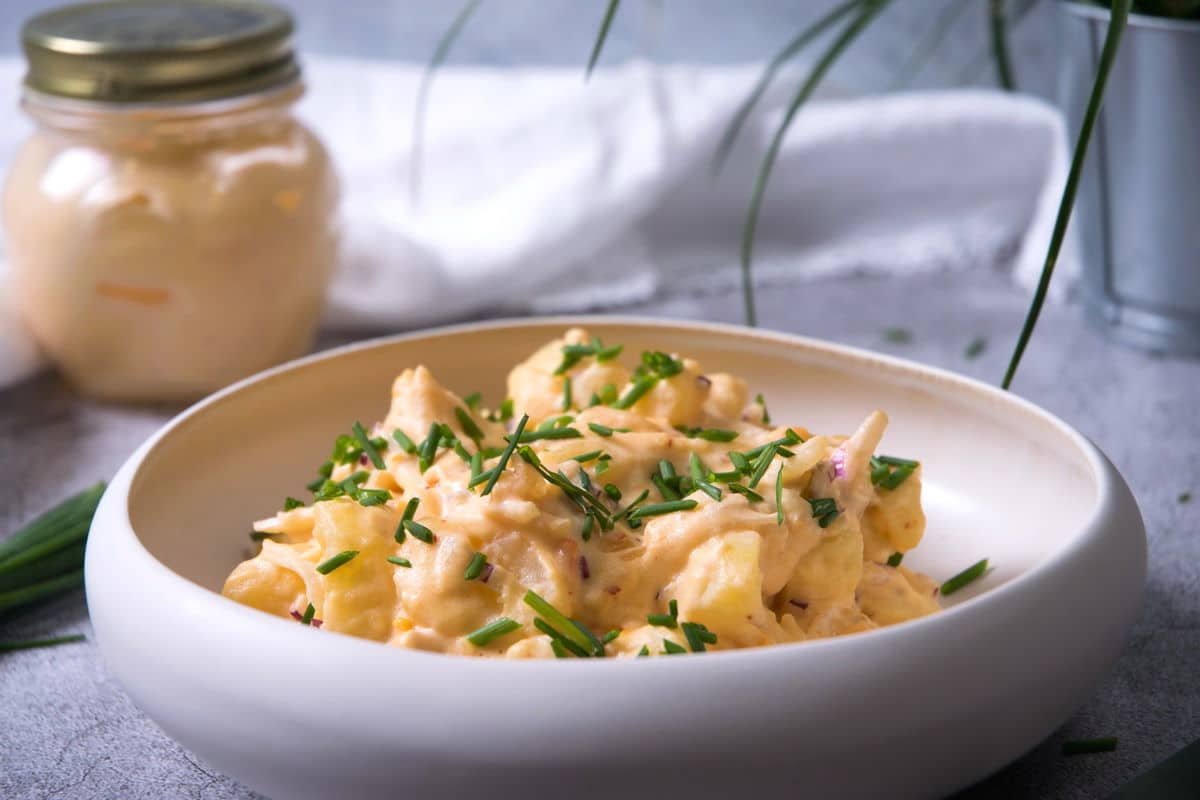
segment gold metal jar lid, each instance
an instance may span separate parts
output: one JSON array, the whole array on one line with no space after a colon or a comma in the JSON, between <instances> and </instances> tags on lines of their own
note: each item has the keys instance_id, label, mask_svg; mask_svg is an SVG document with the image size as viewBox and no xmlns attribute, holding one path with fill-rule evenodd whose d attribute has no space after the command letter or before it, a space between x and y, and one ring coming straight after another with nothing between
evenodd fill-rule
<instances>
[{"instance_id":1,"label":"gold metal jar lid","mask_svg":"<svg viewBox=\"0 0 1200 800\"><path fill-rule=\"evenodd\" d=\"M274 5L246 0L115 0L62 7L34 16L23 26L22 43L29 65L24 85L37 92L61 97L117 103L188 103L240 96L287 85L298 80L299 70L292 45L293 21L288 12Z\"/></svg>"}]
</instances>

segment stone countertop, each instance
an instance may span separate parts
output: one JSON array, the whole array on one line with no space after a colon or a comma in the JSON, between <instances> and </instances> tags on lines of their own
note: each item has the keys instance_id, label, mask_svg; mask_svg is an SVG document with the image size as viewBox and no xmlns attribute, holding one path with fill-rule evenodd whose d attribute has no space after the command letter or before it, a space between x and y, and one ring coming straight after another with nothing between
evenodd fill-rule
<instances>
[{"instance_id":1,"label":"stone countertop","mask_svg":"<svg viewBox=\"0 0 1200 800\"><path fill-rule=\"evenodd\" d=\"M958 796L963 798L1092 798L1102 796L1200 736L1200 673L1194 668L1200 648L1200 500L1180 502L1183 492L1200 495L1200 362L1149 355L1114 345L1083 324L1077 305L1047 308L1014 390L1059 416L1094 440L1128 479L1144 515L1149 538L1149 577L1140 618L1116 667L1066 725L1017 762ZM75 592L16 622L0 623L0 641L79 632L89 635L87 643L0 655L0 798L188 798L224 800L257 796L175 744L139 711L108 674L92 641L82 592ZM763 326L887 352L994 382L1000 377L1025 308L1026 296L997 274L976 272L895 280L853 278L760 291ZM9 531L71 492L112 474L137 445L178 409L106 407L74 397L56 376L43 375L0 394L0 531ZM663 297L623 313L739 322L739 304L732 295ZM1059 749L1063 739L1119 735L1117 752L1065 759ZM908 343L889 342L882 333L893 326L912 331ZM964 350L979 335L988 341L984 354L970 360Z\"/></svg>"}]
</instances>

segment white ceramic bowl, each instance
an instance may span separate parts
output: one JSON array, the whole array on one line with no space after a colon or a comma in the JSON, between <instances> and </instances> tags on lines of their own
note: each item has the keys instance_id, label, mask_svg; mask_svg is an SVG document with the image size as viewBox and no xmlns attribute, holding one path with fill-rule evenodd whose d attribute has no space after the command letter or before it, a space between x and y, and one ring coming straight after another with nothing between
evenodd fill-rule
<instances>
[{"instance_id":1,"label":"white ceramic bowl","mask_svg":"<svg viewBox=\"0 0 1200 800\"><path fill-rule=\"evenodd\" d=\"M145 443L118 472L97 513L86 555L87 594L99 646L111 670L141 708L175 739L221 770L274 798L513 797L727 797L736 792L812 797L935 797L976 781L1022 754L1064 722L1111 665L1135 616L1145 575L1145 532L1135 501L1120 476L1097 449L1067 425L1019 398L966 378L883 356L800 338L731 327L606 318L485 323L372 342L305 359L249 379L190 408ZM268 515L309 480L335 437L354 419L375 420L385 413L391 379L404 367L425 362L452 389L500 398L508 367L570 324L580 324L634 352L649 347L694 355L710 369L736 371L769 397L773 416L827 432L849 432L872 408L884 408L892 418L885 448L924 462L929 534L905 563L943 579L986 555L996 567L986 578L950 598L944 613L874 632L808 643L677 658L505 662L412 652L307 628L239 605L217 594L225 576L247 551L248 521Z\"/></svg>"}]
</instances>

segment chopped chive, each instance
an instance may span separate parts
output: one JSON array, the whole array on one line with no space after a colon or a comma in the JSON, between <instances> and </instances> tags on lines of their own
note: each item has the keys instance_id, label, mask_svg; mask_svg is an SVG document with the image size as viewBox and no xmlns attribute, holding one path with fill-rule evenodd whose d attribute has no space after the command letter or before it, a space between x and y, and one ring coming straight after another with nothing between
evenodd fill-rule
<instances>
[{"instance_id":1,"label":"chopped chive","mask_svg":"<svg viewBox=\"0 0 1200 800\"><path fill-rule=\"evenodd\" d=\"M319 491L320 487L324 484L326 479L318 476L314 481L306 484L305 488L309 491L314 493Z\"/></svg>"},{"instance_id":2,"label":"chopped chive","mask_svg":"<svg viewBox=\"0 0 1200 800\"><path fill-rule=\"evenodd\" d=\"M738 432L732 430L711 428L697 431L693 437L712 442L730 442L739 437Z\"/></svg>"},{"instance_id":3,"label":"chopped chive","mask_svg":"<svg viewBox=\"0 0 1200 800\"><path fill-rule=\"evenodd\" d=\"M686 654L688 650L675 642L668 639L663 639L663 646L664 648L663 653L667 655L680 654Z\"/></svg>"},{"instance_id":4,"label":"chopped chive","mask_svg":"<svg viewBox=\"0 0 1200 800\"><path fill-rule=\"evenodd\" d=\"M484 435L483 432L475 421L467 411L460 407L455 407L455 415L461 429L474 443L477 448Z\"/></svg>"},{"instance_id":5,"label":"chopped chive","mask_svg":"<svg viewBox=\"0 0 1200 800\"><path fill-rule=\"evenodd\" d=\"M346 495L346 490L341 484L325 478L320 486L314 493L314 501L324 501L333 499Z\"/></svg>"},{"instance_id":6,"label":"chopped chive","mask_svg":"<svg viewBox=\"0 0 1200 800\"><path fill-rule=\"evenodd\" d=\"M369 473L364 470L359 470L352 473L340 482L341 487L347 494L357 490L360 484L364 482L369 477Z\"/></svg>"},{"instance_id":7,"label":"chopped chive","mask_svg":"<svg viewBox=\"0 0 1200 800\"><path fill-rule=\"evenodd\" d=\"M762 408L762 423L770 426L771 420L763 394L760 393L756 395L755 402Z\"/></svg>"},{"instance_id":8,"label":"chopped chive","mask_svg":"<svg viewBox=\"0 0 1200 800\"><path fill-rule=\"evenodd\" d=\"M603 490L607 496L611 498L614 502L618 502L621 500L622 494L619 488L614 484L610 483L606 483L603 488Z\"/></svg>"},{"instance_id":9,"label":"chopped chive","mask_svg":"<svg viewBox=\"0 0 1200 800\"><path fill-rule=\"evenodd\" d=\"M730 471L716 472L710 473L711 479L723 483L733 483L739 481L742 476L742 472L735 470Z\"/></svg>"},{"instance_id":10,"label":"chopped chive","mask_svg":"<svg viewBox=\"0 0 1200 800\"><path fill-rule=\"evenodd\" d=\"M482 474L482 466L483 456L481 452L476 452L471 457L469 461L470 477L471 481L468 486L474 486L474 480Z\"/></svg>"},{"instance_id":11,"label":"chopped chive","mask_svg":"<svg viewBox=\"0 0 1200 800\"><path fill-rule=\"evenodd\" d=\"M395 556L386 557L388 562L406 568L411 568L412 564L410 560L406 558Z\"/></svg>"},{"instance_id":12,"label":"chopped chive","mask_svg":"<svg viewBox=\"0 0 1200 800\"><path fill-rule=\"evenodd\" d=\"M662 515L679 511L693 510L697 505L697 501L689 499L681 499L642 506L629 513L630 519L640 519L646 517Z\"/></svg>"},{"instance_id":13,"label":"chopped chive","mask_svg":"<svg viewBox=\"0 0 1200 800\"><path fill-rule=\"evenodd\" d=\"M940 589L942 596L949 595L963 588L983 575L988 566L988 559L985 558L976 563L944 582Z\"/></svg>"},{"instance_id":14,"label":"chopped chive","mask_svg":"<svg viewBox=\"0 0 1200 800\"><path fill-rule=\"evenodd\" d=\"M0 642L0 653L56 646L58 645L85 641L85 636L81 634L77 634L36 640L29 640L9 642Z\"/></svg>"},{"instance_id":15,"label":"chopped chive","mask_svg":"<svg viewBox=\"0 0 1200 800\"><path fill-rule=\"evenodd\" d=\"M341 552L322 563L317 566L316 570L323 575L327 575L345 564L358 555L359 551L355 550L347 550Z\"/></svg>"},{"instance_id":16,"label":"chopped chive","mask_svg":"<svg viewBox=\"0 0 1200 800\"><path fill-rule=\"evenodd\" d=\"M359 504L365 507L369 507L383 504L392 498L389 491L382 489L359 489L355 494L355 498Z\"/></svg>"},{"instance_id":17,"label":"chopped chive","mask_svg":"<svg viewBox=\"0 0 1200 800\"><path fill-rule=\"evenodd\" d=\"M669 614L651 614L647 616L647 621L649 625L664 627L673 629L677 627L677 619Z\"/></svg>"},{"instance_id":18,"label":"chopped chive","mask_svg":"<svg viewBox=\"0 0 1200 800\"><path fill-rule=\"evenodd\" d=\"M687 640L690 647L693 652L706 652L706 644L715 644L717 641L717 635L708 630L703 624L692 622L683 622L680 626Z\"/></svg>"},{"instance_id":19,"label":"chopped chive","mask_svg":"<svg viewBox=\"0 0 1200 800\"><path fill-rule=\"evenodd\" d=\"M482 471L470 478L468 482L468 488L472 488L491 479L497 472L496 467L488 470Z\"/></svg>"},{"instance_id":20,"label":"chopped chive","mask_svg":"<svg viewBox=\"0 0 1200 800\"><path fill-rule=\"evenodd\" d=\"M599 394L601 402L605 405L611 405L617 402L618 396L617 387L611 383L602 384Z\"/></svg>"},{"instance_id":21,"label":"chopped chive","mask_svg":"<svg viewBox=\"0 0 1200 800\"><path fill-rule=\"evenodd\" d=\"M615 359L623 352L624 345L615 345L608 347L604 347L599 338L593 338L592 342L595 350L597 361L603 362Z\"/></svg>"},{"instance_id":22,"label":"chopped chive","mask_svg":"<svg viewBox=\"0 0 1200 800\"><path fill-rule=\"evenodd\" d=\"M597 517L603 529L608 530L611 526L608 509L595 497L588 491L575 484L560 470L556 473L547 469L532 449L527 446L521 446L517 452L521 459L527 462L549 483L556 486L585 513L591 513Z\"/></svg>"},{"instance_id":23,"label":"chopped chive","mask_svg":"<svg viewBox=\"0 0 1200 800\"><path fill-rule=\"evenodd\" d=\"M733 466L741 473L749 474L752 470L751 464L746 455L732 450L728 455Z\"/></svg>"},{"instance_id":24,"label":"chopped chive","mask_svg":"<svg viewBox=\"0 0 1200 800\"><path fill-rule=\"evenodd\" d=\"M521 627L520 623L508 617L500 617L466 636L467 640L472 644L478 647L482 647L500 637L517 630Z\"/></svg>"},{"instance_id":25,"label":"chopped chive","mask_svg":"<svg viewBox=\"0 0 1200 800\"><path fill-rule=\"evenodd\" d=\"M620 636L621 633L621 629L611 629L602 637L601 641L606 644L610 643Z\"/></svg>"},{"instance_id":26,"label":"chopped chive","mask_svg":"<svg viewBox=\"0 0 1200 800\"><path fill-rule=\"evenodd\" d=\"M588 474L585 468L581 466L578 470L579 479L581 487L586 491L594 494L594 487Z\"/></svg>"},{"instance_id":27,"label":"chopped chive","mask_svg":"<svg viewBox=\"0 0 1200 800\"><path fill-rule=\"evenodd\" d=\"M785 447L792 446L803 443L803 438L789 427L784 436L758 446L742 454L747 459L752 460L757 458L764 450L773 445L777 447Z\"/></svg>"},{"instance_id":28,"label":"chopped chive","mask_svg":"<svg viewBox=\"0 0 1200 800\"><path fill-rule=\"evenodd\" d=\"M974 359L981 355L985 350L987 346L987 341L985 337L979 336L971 341L965 349L964 354L965 358L970 359Z\"/></svg>"},{"instance_id":29,"label":"chopped chive","mask_svg":"<svg viewBox=\"0 0 1200 800\"><path fill-rule=\"evenodd\" d=\"M884 455L876 456L877 460L884 464L891 466L904 467L910 467L914 468L920 465L919 461Z\"/></svg>"},{"instance_id":30,"label":"chopped chive","mask_svg":"<svg viewBox=\"0 0 1200 800\"><path fill-rule=\"evenodd\" d=\"M628 390L616 402L612 404L614 408L621 409L629 409L658 383L659 379L657 376L646 376L637 379L633 382Z\"/></svg>"},{"instance_id":31,"label":"chopped chive","mask_svg":"<svg viewBox=\"0 0 1200 800\"><path fill-rule=\"evenodd\" d=\"M765 475L765 473L776 456L778 451L778 445L770 445L759 457L747 482L748 488L755 489Z\"/></svg>"},{"instance_id":32,"label":"chopped chive","mask_svg":"<svg viewBox=\"0 0 1200 800\"><path fill-rule=\"evenodd\" d=\"M432 422L426 437L418 447L419 467L420 472L424 473L432 464L441 438L441 432L440 427L437 422Z\"/></svg>"},{"instance_id":33,"label":"chopped chive","mask_svg":"<svg viewBox=\"0 0 1200 800\"><path fill-rule=\"evenodd\" d=\"M379 449L371 438L367 437L367 433L360 422L355 420L354 425L350 426L350 431L354 432L354 438L359 440L359 445L366 454L374 468L381 469L388 467L383 460L383 456L379 456Z\"/></svg>"},{"instance_id":34,"label":"chopped chive","mask_svg":"<svg viewBox=\"0 0 1200 800\"><path fill-rule=\"evenodd\" d=\"M819 527L824 528L828 527L839 514L839 510L835 499L831 498L813 498L808 500L811 507L812 517L818 520Z\"/></svg>"},{"instance_id":35,"label":"chopped chive","mask_svg":"<svg viewBox=\"0 0 1200 800\"><path fill-rule=\"evenodd\" d=\"M610 467L610 462L608 459L604 459L597 462L595 470L597 477L607 472Z\"/></svg>"},{"instance_id":36,"label":"chopped chive","mask_svg":"<svg viewBox=\"0 0 1200 800\"><path fill-rule=\"evenodd\" d=\"M535 628L550 637L552 647L556 644L565 651L564 657L568 654L581 658L588 658L592 655L581 646L569 639L539 616L534 621Z\"/></svg>"},{"instance_id":37,"label":"chopped chive","mask_svg":"<svg viewBox=\"0 0 1200 800\"><path fill-rule=\"evenodd\" d=\"M261 542L267 539L270 539L274 541L286 535L279 532L266 532L252 531L250 535L251 540L257 542Z\"/></svg>"},{"instance_id":38,"label":"chopped chive","mask_svg":"<svg viewBox=\"0 0 1200 800\"><path fill-rule=\"evenodd\" d=\"M514 403L512 398L505 398L502 402L498 411L498 421L506 421L514 417Z\"/></svg>"},{"instance_id":39,"label":"chopped chive","mask_svg":"<svg viewBox=\"0 0 1200 800\"><path fill-rule=\"evenodd\" d=\"M487 496L493 489L500 476L506 468L508 463L522 436L529 419L528 414L522 416L512 436L507 438L508 444L503 452L497 465L490 472L490 476L480 496Z\"/></svg>"},{"instance_id":40,"label":"chopped chive","mask_svg":"<svg viewBox=\"0 0 1200 800\"><path fill-rule=\"evenodd\" d=\"M573 403L572 390L572 382L569 376L564 376L563 383L561 407L563 411L569 411L571 408Z\"/></svg>"},{"instance_id":41,"label":"chopped chive","mask_svg":"<svg viewBox=\"0 0 1200 800\"><path fill-rule=\"evenodd\" d=\"M676 474L673 464L669 461L665 459L661 459L658 463L659 472L663 479L669 481L675 478Z\"/></svg>"},{"instance_id":42,"label":"chopped chive","mask_svg":"<svg viewBox=\"0 0 1200 800\"><path fill-rule=\"evenodd\" d=\"M316 611L315 606L311 603L309 603L299 621L304 625L311 625Z\"/></svg>"},{"instance_id":43,"label":"chopped chive","mask_svg":"<svg viewBox=\"0 0 1200 800\"><path fill-rule=\"evenodd\" d=\"M524 431L519 438L521 444L525 444L536 441L543 440L555 440L581 438L582 434L578 430L568 427L561 428L539 429L531 431Z\"/></svg>"},{"instance_id":44,"label":"chopped chive","mask_svg":"<svg viewBox=\"0 0 1200 800\"><path fill-rule=\"evenodd\" d=\"M338 464L348 464L357 461L363 451L358 441L355 436L342 434L336 438L335 443L330 460Z\"/></svg>"},{"instance_id":45,"label":"chopped chive","mask_svg":"<svg viewBox=\"0 0 1200 800\"><path fill-rule=\"evenodd\" d=\"M416 511L417 511L420 503L420 497L414 496L407 503L402 516L402 521L406 521L414 519Z\"/></svg>"},{"instance_id":46,"label":"chopped chive","mask_svg":"<svg viewBox=\"0 0 1200 800\"><path fill-rule=\"evenodd\" d=\"M783 526L785 521L783 502L783 481L784 471L782 467L777 472L775 484L776 517L778 526Z\"/></svg>"},{"instance_id":47,"label":"chopped chive","mask_svg":"<svg viewBox=\"0 0 1200 800\"><path fill-rule=\"evenodd\" d=\"M645 490L621 510L614 514L613 519L614 523L622 519L630 516L636 509L649 495L649 490ZM630 527L636 527L642 524L635 519L630 519Z\"/></svg>"},{"instance_id":48,"label":"chopped chive","mask_svg":"<svg viewBox=\"0 0 1200 800\"><path fill-rule=\"evenodd\" d=\"M582 464L597 459L603 455L603 451L599 450L596 450L575 456L568 460L576 461Z\"/></svg>"},{"instance_id":49,"label":"chopped chive","mask_svg":"<svg viewBox=\"0 0 1200 800\"><path fill-rule=\"evenodd\" d=\"M285 499L283 507L283 511L289 511L298 508L304 507L305 503L293 497L288 496Z\"/></svg>"},{"instance_id":50,"label":"chopped chive","mask_svg":"<svg viewBox=\"0 0 1200 800\"><path fill-rule=\"evenodd\" d=\"M460 459L469 464L472 456L457 438L453 440L452 448L456 454Z\"/></svg>"},{"instance_id":51,"label":"chopped chive","mask_svg":"<svg viewBox=\"0 0 1200 800\"><path fill-rule=\"evenodd\" d=\"M891 327L885 329L882 334L884 339L890 343L901 344L905 344L911 342L912 338L912 334L910 330L902 327Z\"/></svg>"},{"instance_id":52,"label":"chopped chive","mask_svg":"<svg viewBox=\"0 0 1200 800\"><path fill-rule=\"evenodd\" d=\"M581 537L584 542L589 541L591 537L594 528L595 520L591 514L585 515L581 531Z\"/></svg>"},{"instance_id":53,"label":"chopped chive","mask_svg":"<svg viewBox=\"0 0 1200 800\"><path fill-rule=\"evenodd\" d=\"M501 455L505 448L501 447L487 447L489 448L484 448L479 451L484 459L488 459L497 457Z\"/></svg>"},{"instance_id":54,"label":"chopped chive","mask_svg":"<svg viewBox=\"0 0 1200 800\"><path fill-rule=\"evenodd\" d=\"M1098 753L1116 751L1118 744L1118 737L1104 737L1095 739L1079 740L1072 740L1064 742L1062 746L1062 754L1067 755L1074 755Z\"/></svg>"},{"instance_id":55,"label":"chopped chive","mask_svg":"<svg viewBox=\"0 0 1200 800\"><path fill-rule=\"evenodd\" d=\"M899 567L905 555L901 552L895 552L890 555L886 561L887 566L892 567Z\"/></svg>"},{"instance_id":56,"label":"chopped chive","mask_svg":"<svg viewBox=\"0 0 1200 800\"><path fill-rule=\"evenodd\" d=\"M412 519L407 519L401 522L406 532L410 534L415 538L427 544L433 544L436 537L430 529Z\"/></svg>"},{"instance_id":57,"label":"chopped chive","mask_svg":"<svg viewBox=\"0 0 1200 800\"><path fill-rule=\"evenodd\" d=\"M726 488L730 491L745 496L750 502L763 502L764 498L756 492L738 483L727 483Z\"/></svg>"},{"instance_id":58,"label":"chopped chive","mask_svg":"<svg viewBox=\"0 0 1200 800\"><path fill-rule=\"evenodd\" d=\"M714 500L719 502L721 500L722 494L719 488L710 483L704 481L696 483L696 487Z\"/></svg>"},{"instance_id":59,"label":"chopped chive","mask_svg":"<svg viewBox=\"0 0 1200 800\"><path fill-rule=\"evenodd\" d=\"M674 617L678 618L678 603L676 599L669 600L668 606L670 614Z\"/></svg>"},{"instance_id":60,"label":"chopped chive","mask_svg":"<svg viewBox=\"0 0 1200 800\"><path fill-rule=\"evenodd\" d=\"M699 456L695 453L689 454L689 473L693 481L698 485L706 480L708 472Z\"/></svg>"},{"instance_id":61,"label":"chopped chive","mask_svg":"<svg viewBox=\"0 0 1200 800\"><path fill-rule=\"evenodd\" d=\"M603 437L610 437L614 432L614 428L596 423L589 422L588 426L591 431L596 434Z\"/></svg>"},{"instance_id":62,"label":"chopped chive","mask_svg":"<svg viewBox=\"0 0 1200 800\"><path fill-rule=\"evenodd\" d=\"M1180 504L1185 504L1189 503L1192 499L1192 494L1190 491L1186 491L1179 494L1176 501Z\"/></svg>"},{"instance_id":63,"label":"chopped chive","mask_svg":"<svg viewBox=\"0 0 1200 800\"><path fill-rule=\"evenodd\" d=\"M477 552L471 558L467 567L464 572L464 579L468 581L474 580L479 577L487 563L486 557L483 553Z\"/></svg>"},{"instance_id":64,"label":"chopped chive","mask_svg":"<svg viewBox=\"0 0 1200 800\"><path fill-rule=\"evenodd\" d=\"M555 608L546 600L529 589L524 596L524 602L532 608L544 618L547 626L553 629L571 643L598 656L604 656L603 644L581 624L567 617Z\"/></svg>"},{"instance_id":65,"label":"chopped chive","mask_svg":"<svg viewBox=\"0 0 1200 800\"><path fill-rule=\"evenodd\" d=\"M651 481L665 501L674 501L680 499L680 494L670 487L659 473L654 473L651 477Z\"/></svg>"},{"instance_id":66,"label":"chopped chive","mask_svg":"<svg viewBox=\"0 0 1200 800\"><path fill-rule=\"evenodd\" d=\"M651 654L649 649L647 645L643 645L641 649L637 652L637 657L649 657Z\"/></svg>"},{"instance_id":67,"label":"chopped chive","mask_svg":"<svg viewBox=\"0 0 1200 800\"><path fill-rule=\"evenodd\" d=\"M552 651L556 658L567 658L568 654L566 650L559 641L552 638L550 644Z\"/></svg>"},{"instance_id":68,"label":"chopped chive","mask_svg":"<svg viewBox=\"0 0 1200 800\"><path fill-rule=\"evenodd\" d=\"M471 393L462 399L469 410L473 412L477 411L482 401L482 396L480 392L476 391Z\"/></svg>"}]
</instances>

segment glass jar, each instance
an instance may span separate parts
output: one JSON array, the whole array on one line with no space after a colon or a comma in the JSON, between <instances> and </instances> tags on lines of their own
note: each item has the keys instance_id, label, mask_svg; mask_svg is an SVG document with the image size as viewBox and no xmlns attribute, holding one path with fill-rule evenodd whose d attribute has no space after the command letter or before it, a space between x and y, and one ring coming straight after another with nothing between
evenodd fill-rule
<instances>
[{"instance_id":1,"label":"glass jar","mask_svg":"<svg viewBox=\"0 0 1200 800\"><path fill-rule=\"evenodd\" d=\"M4 190L4 220L14 285L28 327L73 385L91 396L127 400L191 399L303 352L310 346L336 258L337 182L324 147L291 112L302 91L290 44L291 22L285 11L257 3L168 0L151 3L131 1L70 7L33 18L22 33L30 65L23 105L37 127L12 164Z\"/></svg>"}]
</instances>

